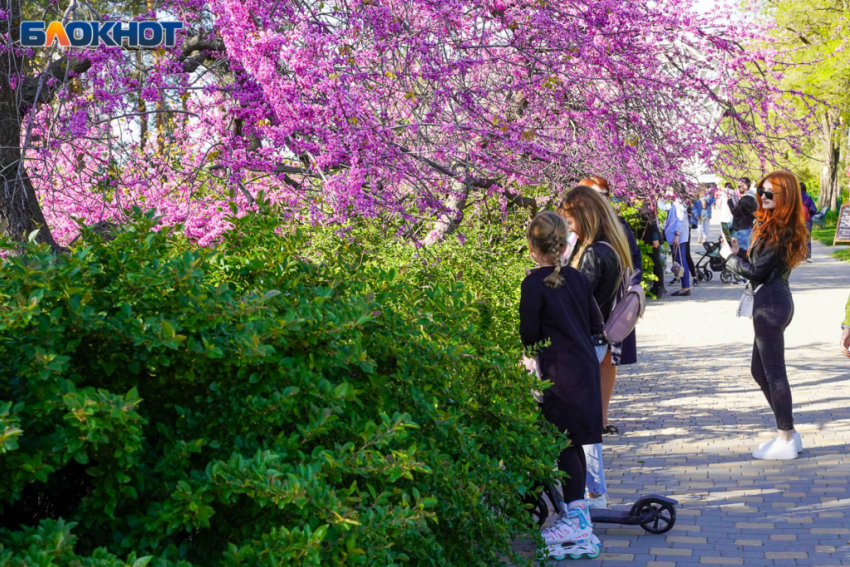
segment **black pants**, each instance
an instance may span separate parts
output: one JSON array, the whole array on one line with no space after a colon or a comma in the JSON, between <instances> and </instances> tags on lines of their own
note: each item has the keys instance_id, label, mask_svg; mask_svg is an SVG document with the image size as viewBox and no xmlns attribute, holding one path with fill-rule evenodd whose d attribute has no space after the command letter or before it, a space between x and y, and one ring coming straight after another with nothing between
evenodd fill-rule
<instances>
[{"instance_id":1,"label":"black pants","mask_svg":"<svg viewBox=\"0 0 850 567\"><path fill-rule=\"evenodd\" d=\"M684 243L685 247L685 253L687 265L689 271L692 278L696 278L696 271L694 262L691 255L690 244L689 241Z\"/></svg>"},{"instance_id":2,"label":"black pants","mask_svg":"<svg viewBox=\"0 0 850 567\"><path fill-rule=\"evenodd\" d=\"M569 478L562 480L562 488L564 501L568 504L577 500L584 499L585 494L586 472L586 458L582 446L572 446L562 451L559 456L558 463L559 470L568 474Z\"/></svg>"},{"instance_id":3,"label":"black pants","mask_svg":"<svg viewBox=\"0 0 850 567\"><path fill-rule=\"evenodd\" d=\"M661 258L660 248L654 248L653 246L652 251L653 272L657 280L653 285L651 291L656 296L660 290L664 288L664 270Z\"/></svg>"},{"instance_id":4,"label":"black pants","mask_svg":"<svg viewBox=\"0 0 850 567\"><path fill-rule=\"evenodd\" d=\"M785 364L784 331L793 318L794 308L792 296L786 280L776 280L762 287L754 298L753 318L755 337L751 366L752 375L762 390L775 416L777 429L790 430L794 428L792 409L792 397Z\"/></svg>"}]
</instances>

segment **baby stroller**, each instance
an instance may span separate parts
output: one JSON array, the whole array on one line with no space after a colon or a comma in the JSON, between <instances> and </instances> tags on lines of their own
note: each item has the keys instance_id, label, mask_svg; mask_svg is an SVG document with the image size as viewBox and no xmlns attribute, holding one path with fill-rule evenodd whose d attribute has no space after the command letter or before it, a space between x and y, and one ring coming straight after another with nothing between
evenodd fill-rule
<instances>
[{"instance_id":1,"label":"baby stroller","mask_svg":"<svg viewBox=\"0 0 850 567\"><path fill-rule=\"evenodd\" d=\"M720 277L721 281L727 284L732 282L734 277L733 273L726 268L726 262L720 255L720 250L723 242L719 239L715 242L703 242L705 253L701 255L695 266L696 278L700 282L713 280L713 272L721 272Z\"/></svg>"}]
</instances>

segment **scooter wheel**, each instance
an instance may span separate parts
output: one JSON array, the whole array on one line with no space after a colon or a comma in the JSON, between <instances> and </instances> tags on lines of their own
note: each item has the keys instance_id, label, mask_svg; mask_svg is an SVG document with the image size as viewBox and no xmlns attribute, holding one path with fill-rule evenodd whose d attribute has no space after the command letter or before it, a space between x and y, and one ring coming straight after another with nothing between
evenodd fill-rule
<instances>
[{"instance_id":1,"label":"scooter wheel","mask_svg":"<svg viewBox=\"0 0 850 567\"><path fill-rule=\"evenodd\" d=\"M733 273L727 270L723 270L725 271L722 271L720 277L721 281L725 284L727 284L731 283L733 279Z\"/></svg>"},{"instance_id":2,"label":"scooter wheel","mask_svg":"<svg viewBox=\"0 0 850 567\"><path fill-rule=\"evenodd\" d=\"M638 516L653 512L653 518L639 525L647 532L654 534L662 534L668 532L674 527L676 520L676 511L674 506L666 502L651 500L644 504L638 512Z\"/></svg>"}]
</instances>

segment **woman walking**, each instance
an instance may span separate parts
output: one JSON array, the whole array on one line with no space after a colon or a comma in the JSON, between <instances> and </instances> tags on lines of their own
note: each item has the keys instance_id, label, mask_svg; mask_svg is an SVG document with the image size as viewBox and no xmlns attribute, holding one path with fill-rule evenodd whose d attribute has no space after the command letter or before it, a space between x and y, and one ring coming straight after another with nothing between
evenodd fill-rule
<instances>
[{"instance_id":1,"label":"woman walking","mask_svg":"<svg viewBox=\"0 0 850 567\"><path fill-rule=\"evenodd\" d=\"M739 247L736 239L722 248L721 253L727 261L727 269L749 280L754 291L753 320L755 335L750 371L764 394L775 416L777 431L776 438L755 450L753 456L757 459L783 460L796 458L802 449L801 436L795 431L792 410L792 397L785 364L784 331L793 318L794 306L788 280L791 271L805 260L807 252L805 223L799 183L794 175L786 171L777 171L766 176L757 186L758 209L755 214L756 222L747 260L738 255Z\"/></svg>"},{"instance_id":2,"label":"woman walking","mask_svg":"<svg viewBox=\"0 0 850 567\"><path fill-rule=\"evenodd\" d=\"M534 218L528 228L527 237L532 259L539 265L522 282L520 304L520 335L523 344L528 347L549 339L550 345L538 351L537 368L541 378L552 382L552 387L543 391L542 410L545 417L570 438L571 445L562 451L557 466L568 475L563 482L563 496L567 507L553 525L543 530L542 535L551 555L557 557L568 554L582 554L594 557L599 553L599 541L594 537L585 495L586 461L581 445L601 443L601 401L599 367L592 336L601 334L603 327L602 317L587 279L571 267L560 265L567 245L567 225L563 218L552 212L542 212Z\"/></svg>"},{"instance_id":3,"label":"woman walking","mask_svg":"<svg viewBox=\"0 0 850 567\"><path fill-rule=\"evenodd\" d=\"M687 210L680 197L676 196L669 210L664 229L666 239L670 246L673 261L685 268L681 279L682 289L670 295L674 296L690 296L690 269L686 258L691 257L688 253L689 246L685 246L690 240L690 228Z\"/></svg>"}]
</instances>

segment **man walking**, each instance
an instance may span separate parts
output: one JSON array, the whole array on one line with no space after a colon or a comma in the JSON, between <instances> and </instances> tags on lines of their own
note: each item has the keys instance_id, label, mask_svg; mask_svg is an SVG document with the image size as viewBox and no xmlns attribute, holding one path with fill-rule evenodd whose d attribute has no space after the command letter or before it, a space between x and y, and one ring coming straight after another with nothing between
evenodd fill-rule
<instances>
[{"instance_id":1,"label":"man walking","mask_svg":"<svg viewBox=\"0 0 850 567\"><path fill-rule=\"evenodd\" d=\"M812 218L817 212L817 208L811 196L808 195L806 186L804 182L800 182L802 202L806 216L806 226L808 233L808 241L807 239L808 250L806 260L807 263L812 263L812 236L813 222Z\"/></svg>"},{"instance_id":2,"label":"man walking","mask_svg":"<svg viewBox=\"0 0 850 567\"><path fill-rule=\"evenodd\" d=\"M728 206L730 207L733 219L733 223L731 229L733 238L737 240L739 248L739 256L743 259L747 259L747 252L750 246L753 226L755 218L755 214L758 209L758 204L755 191L750 188L751 180L747 177L741 177L738 181L737 186L740 196L736 204L731 197L728 201Z\"/></svg>"}]
</instances>

